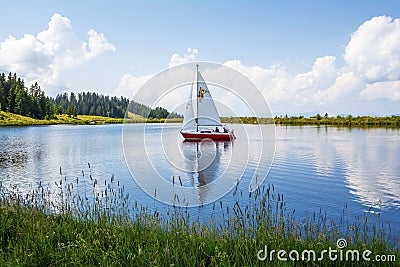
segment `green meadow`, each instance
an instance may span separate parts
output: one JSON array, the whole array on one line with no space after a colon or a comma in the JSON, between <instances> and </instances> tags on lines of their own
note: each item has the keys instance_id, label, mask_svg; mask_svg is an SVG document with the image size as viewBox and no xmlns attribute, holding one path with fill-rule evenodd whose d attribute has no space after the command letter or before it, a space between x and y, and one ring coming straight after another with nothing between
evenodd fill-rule
<instances>
[{"instance_id":1,"label":"green meadow","mask_svg":"<svg viewBox=\"0 0 400 267\"><path fill-rule=\"evenodd\" d=\"M400 116L373 117L369 116L354 116L350 115L344 116L328 117L328 115L322 116L318 114L309 118L307 118L302 116L296 117L283 116L281 117L276 116L274 119L270 118L244 117L222 117L221 120L223 123L252 124L269 124L274 123L277 125L292 125L296 126L309 125L326 125L342 127L400 127Z\"/></svg>"},{"instance_id":2,"label":"green meadow","mask_svg":"<svg viewBox=\"0 0 400 267\"><path fill-rule=\"evenodd\" d=\"M0 126L18 126L41 125L68 124L86 125L107 124L135 123L165 123L183 122L181 118L163 118L159 119L147 118L147 119L142 116L135 114L129 112L127 118L113 118L109 117L99 116L82 115L72 116L65 114L59 115L55 115L55 118L49 119L34 119L29 117L11 113L2 111L0 111Z\"/></svg>"},{"instance_id":3,"label":"green meadow","mask_svg":"<svg viewBox=\"0 0 400 267\"><path fill-rule=\"evenodd\" d=\"M346 116L340 116L332 117L322 116L318 115L309 118L301 117L282 117L268 118L246 117L221 117L221 123L242 124L269 124L274 123L277 125L293 125L297 126L308 125L326 125L342 127L392 127L396 128L400 127L400 116L373 117L367 116L360 116L354 117L350 115ZM146 118L140 115L129 112L127 118L115 118L99 116L82 115L72 116L65 114L57 115L52 119L45 119L41 120L7 112L0 111L0 126L46 125L59 124L80 124L84 125L89 124L141 123L182 123L183 119L181 118L159 118L161 119Z\"/></svg>"}]
</instances>

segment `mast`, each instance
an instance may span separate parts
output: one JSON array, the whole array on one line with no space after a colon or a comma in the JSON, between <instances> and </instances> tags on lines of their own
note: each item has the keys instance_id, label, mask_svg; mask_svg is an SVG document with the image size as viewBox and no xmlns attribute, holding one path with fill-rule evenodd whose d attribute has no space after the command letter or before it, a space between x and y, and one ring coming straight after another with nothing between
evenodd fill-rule
<instances>
[{"instance_id":1,"label":"mast","mask_svg":"<svg viewBox=\"0 0 400 267\"><path fill-rule=\"evenodd\" d=\"M198 69L199 65L197 63L196 66L196 89L197 93L196 91L197 98L196 113L196 132L198 132L198 113L199 107L198 109L199 103L199 96L198 79Z\"/></svg>"}]
</instances>

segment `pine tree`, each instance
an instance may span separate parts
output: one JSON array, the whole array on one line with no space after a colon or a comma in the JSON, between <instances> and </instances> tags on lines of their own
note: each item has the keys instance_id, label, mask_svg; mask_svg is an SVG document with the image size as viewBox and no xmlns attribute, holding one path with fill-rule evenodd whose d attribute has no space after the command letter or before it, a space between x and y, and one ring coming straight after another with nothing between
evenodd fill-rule
<instances>
[{"instance_id":1,"label":"pine tree","mask_svg":"<svg viewBox=\"0 0 400 267\"><path fill-rule=\"evenodd\" d=\"M14 108L15 113L25 116L30 116L29 111L30 103L29 99L30 100L29 96L25 88L20 88L19 85L16 89L15 104L15 110Z\"/></svg>"}]
</instances>

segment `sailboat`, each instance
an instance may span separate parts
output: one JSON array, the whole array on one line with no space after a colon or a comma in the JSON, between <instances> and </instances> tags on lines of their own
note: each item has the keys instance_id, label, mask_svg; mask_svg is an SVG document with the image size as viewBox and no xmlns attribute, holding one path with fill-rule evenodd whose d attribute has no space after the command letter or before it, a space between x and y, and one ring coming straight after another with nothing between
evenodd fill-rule
<instances>
[{"instance_id":1,"label":"sailboat","mask_svg":"<svg viewBox=\"0 0 400 267\"><path fill-rule=\"evenodd\" d=\"M204 139L221 140L233 140L236 138L233 130L229 130L227 126L221 124L221 120L210 92L198 68L200 66L196 65L196 77L195 82L192 83L184 117L183 125L180 131L181 134L185 140L200 140ZM194 102L192 98L193 89L196 88L196 99Z\"/></svg>"}]
</instances>

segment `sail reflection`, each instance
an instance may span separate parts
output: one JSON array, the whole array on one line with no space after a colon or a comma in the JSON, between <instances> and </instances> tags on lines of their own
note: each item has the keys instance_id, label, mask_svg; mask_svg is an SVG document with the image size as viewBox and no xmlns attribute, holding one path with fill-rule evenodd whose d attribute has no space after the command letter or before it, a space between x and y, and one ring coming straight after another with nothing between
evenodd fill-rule
<instances>
[{"instance_id":1,"label":"sail reflection","mask_svg":"<svg viewBox=\"0 0 400 267\"><path fill-rule=\"evenodd\" d=\"M204 140L202 141L183 141L182 148L183 154L187 160L186 163L189 176L192 178L192 187L198 187L203 186L211 183L217 179L221 171L221 157L223 152L220 148L229 147L231 142L226 141L220 141Z\"/></svg>"},{"instance_id":2,"label":"sail reflection","mask_svg":"<svg viewBox=\"0 0 400 267\"><path fill-rule=\"evenodd\" d=\"M222 176L225 170L221 163L221 159L226 153L230 153L230 151L233 141L214 141L206 139L208 140L196 141L183 141L181 147L183 154L186 159L186 168L190 181L192 187L197 187L199 190L199 194L200 202L203 203L206 201L208 193L213 187L213 182L217 180L221 176Z\"/></svg>"}]
</instances>

